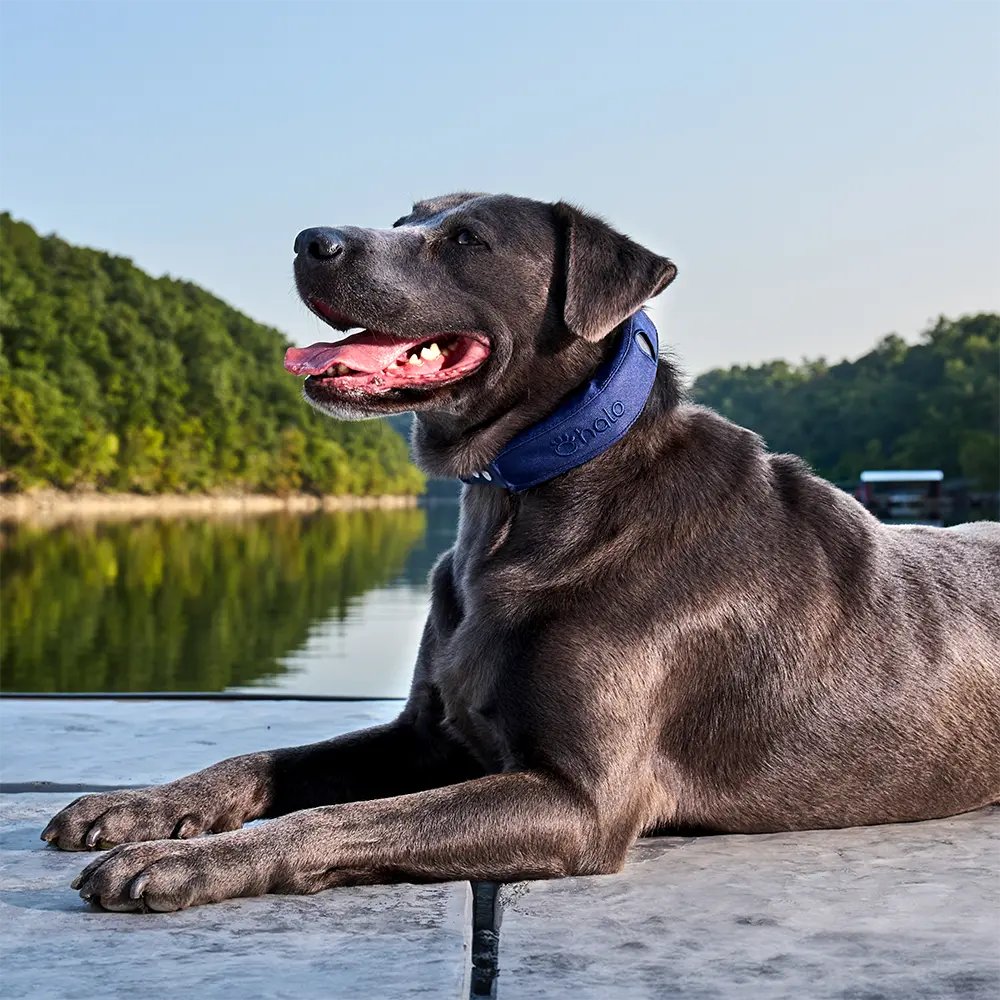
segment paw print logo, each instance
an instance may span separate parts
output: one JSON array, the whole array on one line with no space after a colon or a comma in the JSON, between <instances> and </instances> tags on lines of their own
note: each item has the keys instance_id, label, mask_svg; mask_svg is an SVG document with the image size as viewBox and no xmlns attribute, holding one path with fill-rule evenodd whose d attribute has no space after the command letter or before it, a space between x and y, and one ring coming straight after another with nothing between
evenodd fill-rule
<instances>
[{"instance_id":1,"label":"paw print logo","mask_svg":"<svg viewBox=\"0 0 1000 1000\"><path fill-rule=\"evenodd\" d=\"M572 455L579 448L579 443L576 438L575 433L564 433L551 440L551 444L554 452L558 455L564 457Z\"/></svg>"}]
</instances>

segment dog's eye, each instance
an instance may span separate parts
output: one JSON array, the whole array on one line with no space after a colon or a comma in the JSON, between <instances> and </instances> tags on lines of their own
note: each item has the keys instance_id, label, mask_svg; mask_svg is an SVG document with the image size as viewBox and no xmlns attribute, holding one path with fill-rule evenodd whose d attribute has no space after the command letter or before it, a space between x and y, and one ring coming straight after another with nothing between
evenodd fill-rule
<instances>
[{"instance_id":1,"label":"dog's eye","mask_svg":"<svg viewBox=\"0 0 1000 1000\"><path fill-rule=\"evenodd\" d=\"M454 237L455 242L461 245L469 246L474 245L482 245L482 241L478 240L469 230L461 230Z\"/></svg>"}]
</instances>

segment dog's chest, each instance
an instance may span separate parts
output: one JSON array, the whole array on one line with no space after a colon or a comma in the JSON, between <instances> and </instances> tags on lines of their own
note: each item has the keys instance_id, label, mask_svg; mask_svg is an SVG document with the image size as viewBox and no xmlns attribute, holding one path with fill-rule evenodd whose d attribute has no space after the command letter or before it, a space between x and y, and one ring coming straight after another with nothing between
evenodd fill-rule
<instances>
[{"instance_id":1,"label":"dog's chest","mask_svg":"<svg viewBox=\"0 0 1000 1000\"><path fill-rule=\"evenodd\" d=\"M435 659L434 676L444 709L444 725L449 732L467 746L488 770L504 770L518 763L513 751L509 723L501 711L501 688L505 667L501 636L494 634L487 628L472 636L475 624L470 622L469 627L456 629L450 640L442 644Z\"/></svg>"},{"instance_id":2,"label":"dog's chest","mask_svg":"<svg viewBox=\"0 0 1000 1000\"><path fill-rule=\"evenodd\" d=\"M510 529L510 518L490 517L465 527L456 550L453 583L458 608L452 627L440 634L431 670L444 707L445 726L473 752L488 769L501 770L518 766L516 719L509 717L509 700L513 661L522 642L518 604L491 587L496 553Z\"/></svg>"}]
</instances>

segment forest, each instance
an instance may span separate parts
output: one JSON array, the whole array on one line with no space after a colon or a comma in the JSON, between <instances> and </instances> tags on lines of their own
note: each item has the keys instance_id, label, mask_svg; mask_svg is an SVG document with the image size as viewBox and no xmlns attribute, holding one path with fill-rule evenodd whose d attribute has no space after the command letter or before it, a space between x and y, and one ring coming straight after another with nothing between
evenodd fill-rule
<instances>
[{"instance_id":1,"label":"forest","mask_svg":"<svg viewBox=\"0 0 1000 1000\"><path fill-rule=\"evenodd\" d=\"M405 441L383 421L335 422L302 402L300 383L282 369L283 354L290 342L278 330L259 324L191 282L149 276L123 257L71 245L55 236L42 236L4 212L0 219L0 488L21 491L39 486L148 493L197 491L306 492L329 494L419 494L425 479L409 462Z\"/></svg>"},{"instance_id":2,"label":"forest","mask_svg":"<svg viewBox=\"0 0 1000 1000\"><path fill-rule=\"evenodd\" d=\"M986 313L951 320L942 317L911 346L897 335L887 335L871 351L856 360L829 364L821 358L796 365L776 360L761 365L712 370L697 377L690 391L695 400L760 433L772 450L796 453L806 459L817 472L836 482L855 483L863 469L941 468L947 479L965 479L970 488L986 491L1000 490L1000 314Z\"/></svg>"}]
</instances>

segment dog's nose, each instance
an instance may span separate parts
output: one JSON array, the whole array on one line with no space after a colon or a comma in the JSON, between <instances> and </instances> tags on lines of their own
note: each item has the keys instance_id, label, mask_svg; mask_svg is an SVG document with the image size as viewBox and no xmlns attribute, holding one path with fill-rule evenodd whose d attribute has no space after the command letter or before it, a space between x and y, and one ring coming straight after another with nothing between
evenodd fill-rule
<instances>
[{"instance_id":1,"label":"dog's nose","mask_svg":"<svg viewBox=\"0 0 1000 1000\"><path fill-rule=\"evenodd\" d=\"M334 228L322 227L307 229L299 233L295 240L293 249L296 254L306 254L310 257L317 260L328 260L334 258L344 250L344 235Z\"/></svg>"}]
</instances>

